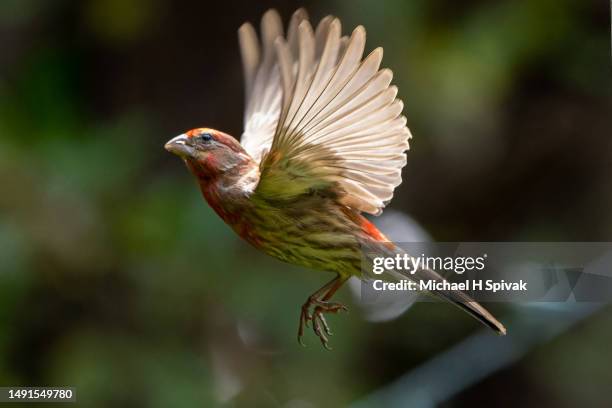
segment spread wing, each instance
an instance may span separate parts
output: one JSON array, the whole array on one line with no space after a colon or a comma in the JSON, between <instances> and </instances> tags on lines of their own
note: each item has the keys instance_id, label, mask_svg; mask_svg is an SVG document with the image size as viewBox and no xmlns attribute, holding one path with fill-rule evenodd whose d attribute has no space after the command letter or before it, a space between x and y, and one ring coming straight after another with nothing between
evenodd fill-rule
<instances>
[{"instance_id":1,"label":"spread wing","mask_svg":"<svg viewBox=\"0 0 612 408\"><path fill-rule=\"evenodd\" d=\"M393 76L389 69L379 69L382 58L382 48L377 48L364 59L365 31L362 26L357 27L349 38L341 37L341 25L338 19L330 16L323 19L314 32L303 10L298 10L292 17L287 38L283 37L280 19L275 11L267 12L262 21L263 58L260 62L257 41L253 28L241 28L241 39L247 83L247 109L245 130L242 143L251 156L260 161L261 177L256 191L260 196L273 199L289 199L300 195L337 187L339 192L338 201L352 208L377 215L392 197L394 188L401 183L401 173L410 136L402 110L402 102L396 98L397 88L390 85ZM261 120L264 115L270 122Z\"/></svg>"},{"instance_id":2,"label":"spread wing","mask_svg":"<svg viewBox=\"0 0 612 408\"><path fill-rule=\"evenodd\" d=\"M261 161L262 154L269 149L273 139L281 110L282 91L280 72L274 43L276 38L283 37L283 28L281 19L276 10L271 9L263 15L261 22L261 45L254 27L249 23L243 23L238 32L245 80L246 96L245 106L244 123L245 128L241 138L241 144L245 149L257 162ZM299 9L294 14L291 20L288 31L288 41L294 45L297 41L297 29L300 22L308 18L305 9Z\"/></svg>"}]
</instances>

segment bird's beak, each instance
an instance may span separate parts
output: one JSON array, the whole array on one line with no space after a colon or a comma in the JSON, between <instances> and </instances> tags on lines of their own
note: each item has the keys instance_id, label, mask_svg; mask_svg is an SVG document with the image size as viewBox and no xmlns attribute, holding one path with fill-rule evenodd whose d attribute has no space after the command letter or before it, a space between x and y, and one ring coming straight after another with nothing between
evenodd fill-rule
<instances>
[{"instance_id":1,"label":"bird's beak","mask_svg":"<svg viewBox=\"0 0 612 408\"><path fill-rule=\"evenodd\" d=\"M191 145L189 138L186 134L182 134L175 137L166 143L164 147L168 151L179 156L184 157L188 157L192 155L194 149Z\"/></svg>"}]
</instances>

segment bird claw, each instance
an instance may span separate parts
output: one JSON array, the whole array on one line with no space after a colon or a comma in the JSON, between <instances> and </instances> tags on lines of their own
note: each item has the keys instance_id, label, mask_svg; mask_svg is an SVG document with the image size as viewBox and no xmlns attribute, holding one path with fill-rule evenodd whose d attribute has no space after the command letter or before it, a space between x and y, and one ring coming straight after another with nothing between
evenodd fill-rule
<instances>
[{"instance_id":1,"label":"bird claw","mask_svg":"<svg viewBox=\"0 0 612 408\"><path fill-rule=\"evenodd\" d=\"M313 320L310 314L308 309L307 304L306 304L302 306L300 317L300 319L298 333L298 342L301 346L306 347L306 344L303 342L304 326L309 327L309 321Z\"/></svg>"},{"instance_id":2,"label":"bird claw","mask_svg":"<svg viewBox=\"0 0 612 408\"><path fill-rule=\"evenodd\" d=\"M304 304L301 309L300 322L298 332L298 341L300 345L305 346L303 341L304 327L310 327L308 323L312 321L312 325L313 331L319 338L324 348L328 350L332 350L328 343L329 343L328 337L333 335L324 315L326 313L337 313L341 311L348 311L348 308L342 304L337 302L330 302L310 297ZM310 310L314 305L314 310L310 314Z\"/></svg>"},{"instance_id":3,"label":"bird claw","mask_svg":"<svg viewBox=\"0 0 612 408\"><path fill-rule=\"evenodd\" d=\"M324 313L323 315L324 311L320 306L316 307L313 313L314 318L318 320L322 326L325 332L328 336L332 336L333 334L325 318Z\"/></svg>"}]
</instances>

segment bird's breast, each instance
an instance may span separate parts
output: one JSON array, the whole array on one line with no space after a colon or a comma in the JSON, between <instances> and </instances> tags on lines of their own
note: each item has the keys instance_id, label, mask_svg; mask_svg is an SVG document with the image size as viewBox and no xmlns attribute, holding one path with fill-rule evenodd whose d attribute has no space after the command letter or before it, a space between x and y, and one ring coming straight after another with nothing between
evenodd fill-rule
<instances>
[{"instance_id":1,"label":"bird's breast","mask_svg":"<svg viewBox=\"0 0 612 408\"><path fill-rule=\"evenodd\" d=\"M238 235L258 249L282 261L314 269L331 271L343 274L356 275L361 271L361 240L364 234L363 227L358 221L365 220L362 216L351 217L347 215L346 209L330 201L313 200L313 202L302 202L298 205L276 206L248 199L235 199L227 196L216 187L203 187L202 192L209 205Z\"/></svg>"}]
</instances>

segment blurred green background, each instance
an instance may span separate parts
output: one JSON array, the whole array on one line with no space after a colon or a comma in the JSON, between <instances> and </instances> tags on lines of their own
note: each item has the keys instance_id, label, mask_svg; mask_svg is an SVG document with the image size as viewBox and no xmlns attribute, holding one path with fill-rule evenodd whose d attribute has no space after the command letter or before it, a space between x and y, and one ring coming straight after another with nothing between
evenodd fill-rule
<instances>
[{"instance_id":1,"label":"blurred green background","mask_svg":"<svg viewBox=\"0 0 612 408\"><path fill-rule=\"evenodd\" d=\"M336 334L332 339L333 352L324 351L309 332L305 349L295 342L299 305L330 277L277 262L242 243L204 203L192 178L178 160L163 150L164 141L188 129L204 125L241 135L243 92L236 30L245 19L255 23L269 7L277 8L286 21L297 7L306 6L314 23L329 13L342 18L344 34L360 23L368 29L368 51L381 44L385 50L384 64L393 70L414 138L403 180L390 207L408 213L439 241L612 241L612 69L610 57L609 4L602 0L473 0L313 1L297 2L129 0L2 0L0 12L0 385L75 386L80 407L119 407L265 406L297 408L345 406L364 399L480 331L478 324L446 304L419 303L397 320L378 324L363 320L346 287L338 297L352 306L351 314L330 318ZM443 407L480 406L612 407L612 319L606 306L542 341L534 342L512 360L447 396L429 396ZM504 305L490 306L509 326L507 349L530 334L511 324L529 318L530 310ZM409 404L398 399L395 406L428 406L428 402Z\"/></svg>"}]
</instances>

